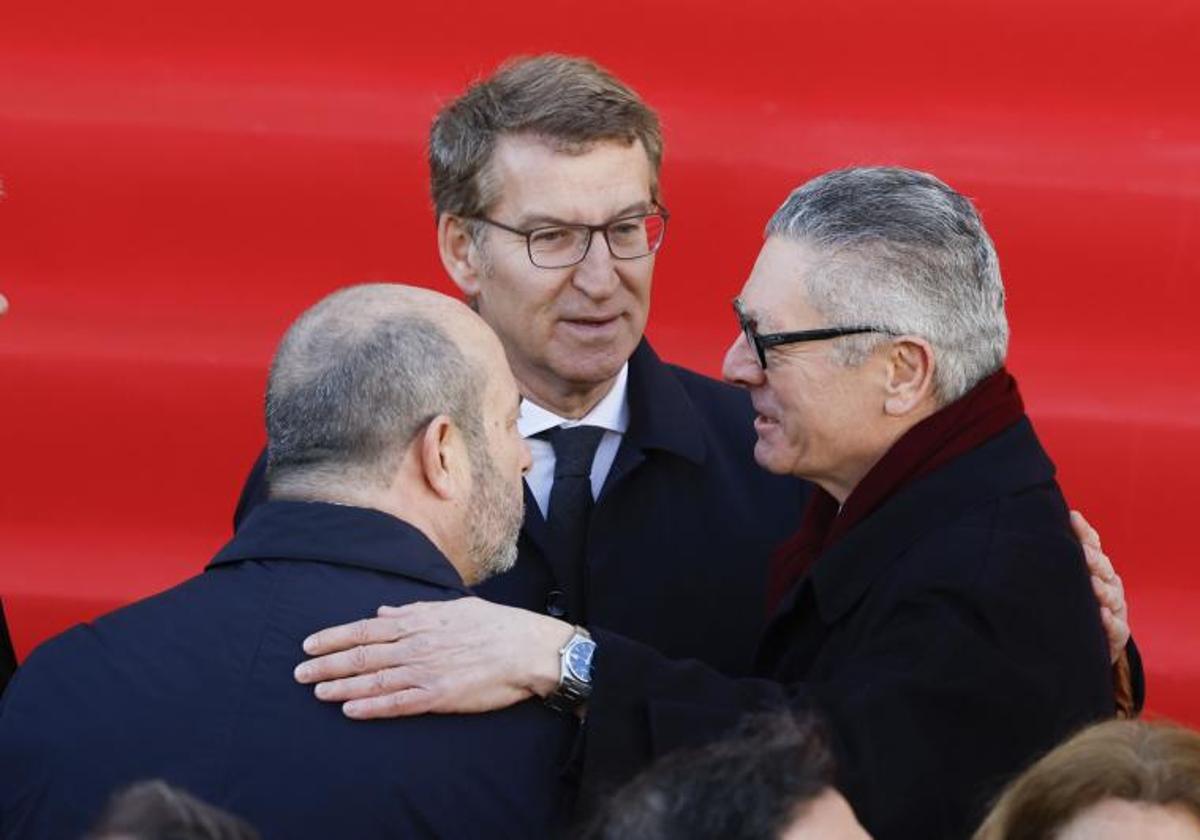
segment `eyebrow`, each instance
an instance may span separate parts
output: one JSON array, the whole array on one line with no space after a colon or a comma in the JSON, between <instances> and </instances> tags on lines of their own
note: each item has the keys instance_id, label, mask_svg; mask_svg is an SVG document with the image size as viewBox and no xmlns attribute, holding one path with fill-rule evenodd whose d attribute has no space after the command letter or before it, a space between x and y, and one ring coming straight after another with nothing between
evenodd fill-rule
<instances>
[{"instance_id":1,"label":"eyebrow","mask_svg":"<svg viewBox=\"0 0 1200 840\"><path fill-rule=\"evenodd\" d=\"M521 216L513 225L514 227L528 229L540 226L560 226L585 224L577 221L568 221L548 213L532 213ZM607 224L613 221L633 215L652 212L653 201L649 200L642 200L625 206L609 216L607 221L601 224Z\"/></svg>"},{"instance_id":2,"label":"eyebrow","mask_svg":"<svg viewBox=\"0 0 1200 840\"><path fill-rule=\"evenodd\" d=\"M760 327L764 326L764 320L757 310L747 307L743 299L739 296L734 299L744 318L748 321L754 324L756 329Z\"/></svg>"}]
</instances>

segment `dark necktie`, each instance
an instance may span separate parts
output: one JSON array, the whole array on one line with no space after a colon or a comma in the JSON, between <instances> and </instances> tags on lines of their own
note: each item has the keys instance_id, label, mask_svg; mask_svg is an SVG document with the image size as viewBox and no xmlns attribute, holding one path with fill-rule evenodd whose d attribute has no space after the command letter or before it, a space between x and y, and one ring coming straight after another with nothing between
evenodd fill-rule
<instances>
[{"instance_id":1,"label":"dark necktie","mask_svg":"<svg viewBox=\"0 0 1200 840\"><path fill-rule=\"evenodd\" d=\"M551 563L565 602L566 613L564 619L576 624L585 622L586 537L593 502L590 473L596 450L604 432L602 428L591 426L578 426L571 428L558 427L542 434L549 439L555 453L554 481L550 494L547 521L551 542Z\"/></svg>"}]
</instances>

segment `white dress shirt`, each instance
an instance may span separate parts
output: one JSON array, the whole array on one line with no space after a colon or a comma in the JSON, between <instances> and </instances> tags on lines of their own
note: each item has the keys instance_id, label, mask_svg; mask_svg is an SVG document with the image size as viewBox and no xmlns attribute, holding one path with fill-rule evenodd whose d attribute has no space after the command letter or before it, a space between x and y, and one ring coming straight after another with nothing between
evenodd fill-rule
<instances>
[{"instance_id":1,"label":"white dress shirt","mask_svg":"<svg viewBox=\"0 0 1200 840\"><path fill-rule=\"evenodd\" d=\"M525 478L544 518L548 515L549 500L554 479L555 455L551 442L533 436L556 427L594 426L606 429L594 456L590 476L593 499L598 496L612 465L629 421L627 394L628 363L621 368L611 389L588 413L578 420L568 420L526 399L521 400L518 430L529 445L533 463Z\"/></svg>"}]
</instances>

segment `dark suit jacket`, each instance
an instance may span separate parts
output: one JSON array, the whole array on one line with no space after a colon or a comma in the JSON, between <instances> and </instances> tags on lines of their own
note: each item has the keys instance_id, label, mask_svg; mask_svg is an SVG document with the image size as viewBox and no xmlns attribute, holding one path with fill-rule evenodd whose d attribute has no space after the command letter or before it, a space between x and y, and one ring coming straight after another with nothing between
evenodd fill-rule
<instances>
[{"instance_id":1,"label":"dark suit jacket","mask_svg":"<svg viewBox=\"0 0 1200 840\"><path fill-rule=\"evenodd\" d=\"M983 445L901 490L818 559L812 572L789 594L765 635L756 670L761 679L731 680L695 662L670 662L646 647L598 629L594 671L595 690L589 705L584 782L591 788L626 778L656 755L723 731L744 712L785 704L820 710L831 721L843 767L840 785L875 838L968 837L988 800L1002 783L1078 727L1112 714L1113 700L1105 640L1085 566L1049 461L1026 419Z\"/></svg>"},{"instance_id":2,"label":"dark suit jacket","mask_svg":"<svg viewBox=\"0 0 1200 840\"><path fill-rule=\"evenodd\" d=\"M771 476L754 464L752 412L746 392L660 361L644 340L630 359L628 382L629 427L593 511L588 539L586 603L588 622L639 640L672 657L695 657L729 674L744 675L750 671L757 642L765 624L766 572L769 555L797 526L808 486L794 479ZM563 601L547 553L546 524L528 491L516 568L477 587L479 594L492 600L541 612L552 611ZM265 496L264 459L261 455L245 486L234 523Z\"/></svg>"},{"instance_id":3,"label":"dark suit jacket","mask_svg":"<svg viewBox=\"0 0 1200 840\"><path fill-rule=\"evenodd\" d=\"M37 649L22 666L0 705L0 836L10 838L69 838L81 836L114 789L144 778L163 778L252 821L266 838L543 837L553 833L566 797L558 775L573 735L574 723L534 701L488 715L427 717L365 723L344 719L337 705L319 702L291 676L302 657L301 640L314 629L370 615L378 604L451 599L467 594L455 570L424 536L402 521L371 510L311 503L269 502L257 508L203 574L178 587L65 633Z\"/></svg>"},{"instance_id":4,"label":"dark suit jacket","mask_svg":"<svg viewBox=\"0 0 1200 840\"><path fill-rule=\"evenodd\" d=\"M0 694L2 694L8 682L16 668L16 659L3 610L3 605L0 601Z\"/></svg>"}]
</instances>

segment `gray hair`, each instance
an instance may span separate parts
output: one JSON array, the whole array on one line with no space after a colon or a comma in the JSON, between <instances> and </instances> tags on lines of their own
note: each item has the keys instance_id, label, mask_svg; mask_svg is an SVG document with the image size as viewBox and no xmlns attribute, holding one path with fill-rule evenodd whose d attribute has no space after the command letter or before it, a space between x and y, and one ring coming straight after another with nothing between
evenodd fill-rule
<instances>
[{"instance_id":1,"label":"gray hair","mask_svg":"<svg viewBox=\"0 0 1200 840\"><path fill-rule=\"evenodd\" d=\"M657 200L663 144L658 117L633 90L603 68L586 59L553 54L515 59L505 63L491 76L473 84L463 94L440 111L432 126L428 152L432 196L436 214L451 213L466 218L482 215L497 201L497 187L490 176L490 165L497 142L502 136L525 134L544 139L559 151L572 154L584 153L597 141L616 141L630 145L640 140L649 158L652 171L651 195Z\"/></svg>"},{"instance_id":2,"label":"gray hair","mask_svg":"<svg viewBox=\"0 0 1200 840\"><path fill-rule=\"evenodd\" d=\"M835 326L873 326L894 334L918 335L930 342L936 355L934 386L941 403L954 401L1003 364L1007 351L1008 327L1004 309L1005 296L995 248L971 202L931 174L901 168L867 167L836 170L812 180L793 192L767 223L766 236L780 236L812 246L817 252L817 267L807 275L804 290L809 303ZM835 345L839 360L846 365L858 365L888 337L875 334L840 338Z\"/></svg>"},{"instance_id":3,"label":"gray hair","mask_svg":"<svg viewBox=\"0 0 1200 840\"><path fill-rule=\"evenodd\" d=\"M266 400L268 443L268 479L275 494L323 498L321 489L354 482L387 487L413 437L437 414L451 416L472 445L482 436L481 401L485 375L438 325L412 308L396 306L396 287L379 284L353 287L331 295L304 313L286 333L272 364Z\"/></svg>"}]
</instances>

